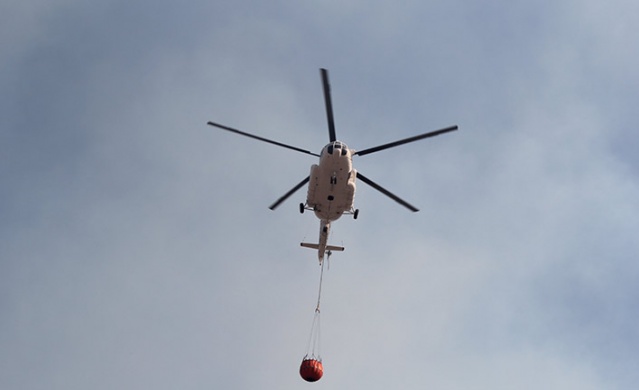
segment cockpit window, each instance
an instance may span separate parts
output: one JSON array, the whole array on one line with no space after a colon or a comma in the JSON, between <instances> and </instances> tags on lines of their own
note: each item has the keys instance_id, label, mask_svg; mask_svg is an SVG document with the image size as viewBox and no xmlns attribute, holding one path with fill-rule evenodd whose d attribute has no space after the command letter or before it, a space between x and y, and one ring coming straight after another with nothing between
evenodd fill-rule
<instances>
[{"instance_id":1,"label":"cockpit window","mask_svg":"<svg viewBox=\"0 0 639 390\"><path fill-rule=\"evenodd\" d=\"M329 154L333 155L334 151L337 150L337 154L342 156L346 156L348 153L348 147L344 144L339 141L334 141L326 146L323 150L322 148L322 154L325 152Z\"/></svg>"}]
</instances>

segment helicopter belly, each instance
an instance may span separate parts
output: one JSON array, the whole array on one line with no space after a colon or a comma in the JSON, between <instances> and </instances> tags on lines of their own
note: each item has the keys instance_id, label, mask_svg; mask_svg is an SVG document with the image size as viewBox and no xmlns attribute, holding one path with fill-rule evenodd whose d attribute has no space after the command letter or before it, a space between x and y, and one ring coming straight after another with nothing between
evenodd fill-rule
<instances>
[{"instance_id":1,"label":"helicopter belly","mask_svg":"<svg viewBox=\"0 0 639 390\"><path fill-rule=\"evenodd\" d=\"M350 168L350 164L321 164L321 165L312 165L307 196L307 205L313 208L315 213L318 218L331 221L339 218L344 212L352 209L355 191L356 170Z\"/></svg>"}]
</instances>

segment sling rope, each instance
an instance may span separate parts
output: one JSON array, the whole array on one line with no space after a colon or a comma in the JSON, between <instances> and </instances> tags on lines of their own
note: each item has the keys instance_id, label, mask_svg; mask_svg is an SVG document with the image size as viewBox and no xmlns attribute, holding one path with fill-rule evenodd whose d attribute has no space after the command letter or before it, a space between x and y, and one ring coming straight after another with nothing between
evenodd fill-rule
<instances>
[{"instance_id":1,"label":"sling rope","mask_svg":"<svg viewBox=\"0 0 639 390\"><path fill-rule=\"evenodd\" d=\"M324 266L324 261L322 261L321 264L320 278L319 285L318 297L317 301L316 312L320 312L320 304L322 285ZM330 257L331 253L330 249L327 253L327 262Z\"/></svg>"},{"instance_id":2,"label":"sling rope","mask_svg":"<svg viewBox=\"0 0 639 390\"><path fill-rule=\"evenodd\" d=\"M324 265L323 260L321 264L320 275L317 304L315 310L314 316L308 341L307 346L307 353L305 358L309 358L316 359L321 361L320 348L321 329L320 328L320 312L321 292L322 288ZM327 251L327 261L331 255L331 251Z\"/></svg>"}]
</instances>

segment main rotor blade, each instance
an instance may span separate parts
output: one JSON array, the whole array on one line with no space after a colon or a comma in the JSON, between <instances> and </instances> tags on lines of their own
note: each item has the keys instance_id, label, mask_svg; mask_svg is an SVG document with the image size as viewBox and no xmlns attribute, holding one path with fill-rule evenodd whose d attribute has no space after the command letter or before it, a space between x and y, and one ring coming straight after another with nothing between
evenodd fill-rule
<instances>
[{"instance_id":1,"label":"main rotor blade","mask_svg":"<svg viewBox=\"0 0 639 390\"><path fill-rule=\"evenodd\" d=\"M457 125L449 127L415 136L404 139L386 144L370 148L361 151L357 151L352 155L359 155L361 156L372 153L398 146L408 143L435 136L448 132L453 131L458 129Z\"/></svg>"},{"instance_id":2,"label":"main rotor blade","mask_svg":"<svg viewBox=\"0 0 639 390\"><path fill-rule=\"evenodd\" d=\"M336 141L336 137L334 121L332 106L330 90L330 86L328 76L328 72L325 68L320 68L323 85L324 98L325 102L327 117L329 132L329 138L330 142Z\"/></svg>"},{"instance_id":3,"label":"main rotor blade","mask_svg":"<svg viewBox=\"0 0 639 390\"><path fill-rule=\"evenodd\" d=\"M270 206L269 205L269 209L273 210L277 207L294 193L307 183L310 179L310 176L308 176L289 191L281 197L274 203Z\"/></svg>"},{"instance_id":4,"label":"main rotor blade","mask_svg":"<svg viewBox=\"0 0 639 390\"><path fill-rule=\"evenodd\" d=\"M416 212L420 210L398 197L379 185L358 172L357 171L356 177L360 180L374 188L412 211Z\"/></svg>"},{"instance_id":5,"label":"main rotor blade","mask_svg":"<svg viewBox=\"0 0 639 390\"><path fill-rule=\"evenodd\" d=\"M299 148L278 142L244 132L236 129L219 124L210 121L206 124L216 127L238 134L265 142L304 153L319 157L319 155L310 151Z\"/></svg>"}]
</instances>

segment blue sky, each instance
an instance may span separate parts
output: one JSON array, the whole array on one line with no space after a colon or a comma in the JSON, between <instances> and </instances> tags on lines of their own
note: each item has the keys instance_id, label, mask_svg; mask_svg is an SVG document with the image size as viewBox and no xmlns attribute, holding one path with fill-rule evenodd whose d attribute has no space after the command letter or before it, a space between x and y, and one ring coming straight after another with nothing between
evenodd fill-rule
<instances>
[{"instance_id":1,"label":"blue sky","mask_svg":"<svg viewBox=\"0 0 639 390\"><path fill-rule=\"evenodd\" d=\"M413 214L360 182L355 200L361 214L356 222L347 216L334 224L331 242L347 250L332 257L323 288L322 347L325 375L316 388L491 389L629 389L639 381L638 287L639 169L636 103L639 99L638 5L629 1L489 2L445 1L389 3L376 1L276 2L173 2L105 1L98 4L72 0L52 2L27 0L0 5L0 326L0 386L4 389L272 388L291 389L306 385L297 374L311 325L319 273L315 254L298 243L317 239L318 220L296 210L305 195L301 190L274 213L266 207L307 175L314 158L206 127L208 119L317 152L328 140L318 68L329 68L338 139L359 150L457 123L460 131L353 160L358 170L421 209Z\"/></svg>"}]
</instances>

